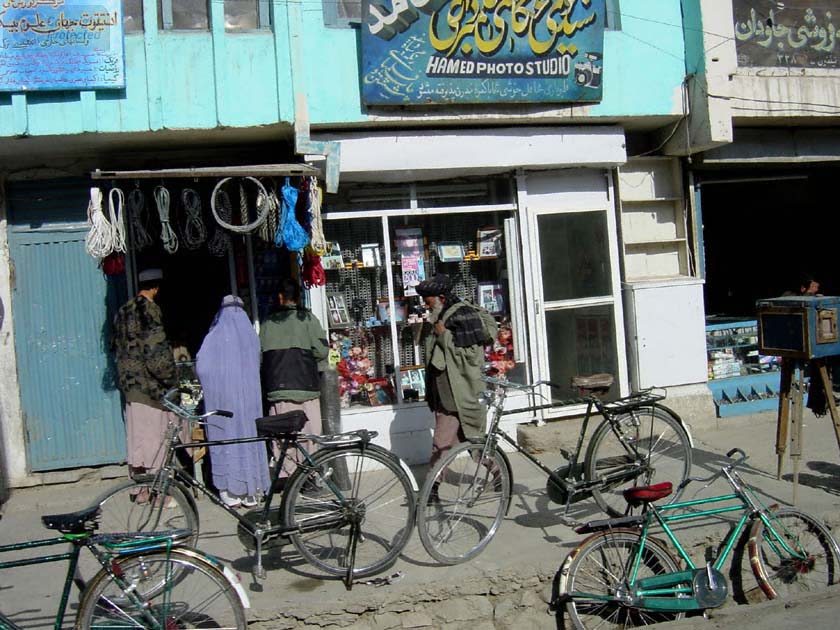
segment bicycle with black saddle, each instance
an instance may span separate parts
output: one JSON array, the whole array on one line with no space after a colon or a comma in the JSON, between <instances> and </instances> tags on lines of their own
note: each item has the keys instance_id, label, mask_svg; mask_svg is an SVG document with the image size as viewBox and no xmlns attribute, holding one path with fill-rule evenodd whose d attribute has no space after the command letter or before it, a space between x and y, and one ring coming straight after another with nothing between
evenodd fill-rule
<instances>
[{"instance_id":1,"label":"bicycle with black saddle","mask_svg":"<svg viewBox=\"0 0 840 630\"><path fill-rule=\"evenodd\" d=\"M540 386L559 387L547 381L519 385L502 378L487 376L481 377L489 386L482 399L489 406L486 437L464 443L452 449L441 458L427 475L418 500L418 527L421 540L428 553L442 564L457 564L476 557L492 540L509 508L513 486L513 474L510 462L500 443L521 454L547 475L547 493L551 500L564 506L566 515L571 504L591 496L602 510L614 517L623 514L626 505L622 493L625 488L655 483L660 480L681 481L689 475L692 460L690 439L681 417L659 402L665 398L664 391L645 390L608 402L601 400L613 383L613 375L574 376L572 384L583 397L528 407L533 410L585 404L586 410L574 452L562 452L569 465L552 470L523 448L499 426L501 417L507 413L520 413L526 409L504 410L509 389L536 395ZM581 457L590 419L596 413L602 417ZM678 492L670 500L677 500Z\"/></svg>"},{"instance_id":2,"label":"bicycle with black saddle","mask_svg":"<svg viewBox=\"0 0 840 630\"><path fill-rule=\"evenodd\" d=\"M137 476L100 497L104 531L154 531L178 526L192 531L191 544L198 540L199 515L193 494L202 494L237 521L240 539L254 545L254 577L265 578L261 552L272 541L291 542L305 560L330 575L341 576L349 590L355 579L375 574L394 562L410 537L415 521L417 485L408 467L391 452L371 442L378 433L366 430L319 436L301 433L307 419L302 410L256 419L257 437L181 443L182 424L206 423L210 417L232 417L229 411L215 410L198 415L174 402L180 391L173 388L163 398L163 405L176 415L169 425L162 446L165 450L162 467L154 474ZM270 485L262 506L244 514L229 506L180 464L176 453L185 449L255 442L276 442L280 443L280 454L271 474ZM281 481L281 473L287 461L293 469L289 477ZM142 505L136 502L138 487L146 491ZM312 454L304 447L307 442L318 448ZM275 494L281 497L279 511L274 505Z\"/></svg>"}]
</instances>

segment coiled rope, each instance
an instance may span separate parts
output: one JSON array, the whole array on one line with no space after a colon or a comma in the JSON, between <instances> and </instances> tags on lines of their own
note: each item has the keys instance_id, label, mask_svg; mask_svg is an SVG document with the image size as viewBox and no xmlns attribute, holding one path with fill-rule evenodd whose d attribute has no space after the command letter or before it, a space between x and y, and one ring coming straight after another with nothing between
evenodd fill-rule
<instances>
[{"instance_id":1,"label":"coiled rope","mask_svg":"<svg viewBox=\"0 0 840 630\"><path fill-rule=\"evenodd\" d=\"M103 195L99 188L91 187L90 192L90 199L87 211L88 217L88 224L90 228L85 240L85 248L88 254L95 258L102 259L109 255L113 250L112 228L103 212L102 205Z\"/></svg>"},{"instance_id":2,"label":"coiled rope","mask_svg":"<svg viewBox=\"0 0 840 630\"><path fill-rule=\"evenodd\" d=\"M145 197L143 192L139 187L134 189L128 194L127 203L129 214L129 220L132 231L132 241L133 247L137 250L141 250L151 245L154 241L146 229L145 222Z\"/></svg>"},{"instance_id":3,"label":"coiled rope","mask_svg":"<svg viewBox=\"0 0 840 630\"><path fill-rule=\"evenodd\" d=\"M220 190L217 194L214 190L212 205L216 206L216 199L218 194L218 208L214 208L213 213L217 218L217 224L212 237L207 245L208 250L213 256L222 257L227 253L230 247L230 235L223 229L222 224L218 219L219 216L225 223L229 223L232 219L232 205L229 197L226 191Z\"/></svg>"},{"instance_id":4,"label":"coiled rope","mask_svg":"<svg viewBox=\"0 0 840 630\"><path fill-rule=\"evenodd\" d=\"M124 212L125 198L124 194L120 188L114 187L109 192L109 212L111 231L111 236L112 252L126 253L126 244L124 218Z\"/></svg>"},{"instance_id":5,"label":"coiled rope","mask_svg":"<svg viewBox=\"0 0 840 630\"><path fill-rule=\"evenodd\" d=\"M183 243L186 249L191 250L198 249L205 241L207 237L207 230L202 218L202 210L201 199L199 193L193 189L184 188L181 195L181 200L186 216L185 224L182 232L183 238Z\"/></svg>"},{"instance_id":6,"label":"coiled rope","mask_svg":"<svg viewBox=\"0 0 840 630\"><path fill-rule=\"evenodd\" d=\"M161 241L166 252L173 255L178 249L178 238L169 221L169 211L170 197L169 192L164 186L160 185L154 189L154 196L161 225Z\"/></svg>"},{"instance_id":7,"label":"coiled rope","mask_svg":"<svg viewBox=\"0 0 840 630\"><path fill-rule=\"evenodd\" d=\"M321 212L322 204L322 192L317 182L317 178L313 176L309 178L309 211L311 216L310 229L311 227L310 246L315 254L321 256L325 254L327 250L327 245L323 229L323 225Z\"/></svg>"},{"instance_id":8,"label":"coiled rope","mask_svg":"<svg viewBox=\"0 0 840 630\"><path fill-rule=\"evenodd\" d=\"M263 200L261 193L257 199L257 203L258 209L262 203L267 203L266 218L259 228L258 233L259 238L268 243L273 243L278 223L278 210L280 203L276 194L276 190L270 190Z\"/></svg>"},{"instance_id":9,"label":"coiled rope","mask_svg":"<svg viewBox=\"0 0 840 630\"><path fill-rule=\"evenodd\" d=\"M222 227L235 233L244 234L252 232L258 228L266 219L268 208L267 204L257 205L258 217L251 223L240 225L234 225L229 222L232 220L232 215L225 217L220 214L217 201L217 196L223 192L222 187L225 183L232 179L232 177L227 177L220 180L216 185L211 196L211 210L216 221ZM241 181L240 183L240 210L243 222L247 220L247 197ZM267 197L267 193L262 183L257 179L250 176L246 176L241 180L249 180L254 183L258 190L257 196L258 200L260 196Z\"/></svg>"}]
</instances>

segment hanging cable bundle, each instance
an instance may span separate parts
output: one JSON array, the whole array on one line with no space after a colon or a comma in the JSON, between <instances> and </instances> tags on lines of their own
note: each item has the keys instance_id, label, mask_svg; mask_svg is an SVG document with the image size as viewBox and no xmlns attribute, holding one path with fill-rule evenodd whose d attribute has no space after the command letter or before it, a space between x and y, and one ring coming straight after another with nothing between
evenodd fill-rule
<instances>
[{"instance_id":1,"label":"hanging cable bundle","mask_svg":"<svg viewBox=\"0 0 840 630\"><path fill-rule=\"evenodd\" d=\"M113 251L112 228L103 212L102 205L103 196L100 188L91 188L88 209L88 221L89 231L86 237L85 246L87 253L94 258L103 259Z\"/></svg>"},{"instance_id":2,"label":"hanging cable bundle","mask_svg":"<svg viewBox=\"0 0 840 630\"><path fill-rule=\"evenodd\" d=\"M280 203L277 197L275 190L269 190L264 199L261 194L258 196L257 203L258 210L263 203L267 204L266 215L266 219L260 226L258 232L258 237L266 243L273 243L277 229L278 221L278 210Z\"/></svg>"},{"instance_id":3,"label":"hanging cable bundle","mask_svg":"<svg viewBox=\"0 0 840 630\"><path fill-rule=\"evenodd\" d=\"M304 287L308 289L317 286L322 286L326 284L326 276L322 266L320 256L312 250L311 246L307 246L303 255L303 263L301 272L301 276Z\"/></svg>"},{"instance_id":4,"label":"hanging cable bundle","mask_svg":"<svg viewBox=\"0 0 840 630\"><path fill-rule=\"evenodd\" d=\"M170 254L176 253L178 249L178 237L169 222L170 195L168 190L164 186L160 185L154 189L154 196L161 225L161 241L166 252Z\"/></svg>"},{"instance_id":5,"label":"hanging cable bundle","mask_svg":"<svg viewBox=\"0 0 840 630\"><path fill-rule=\"evenodd\" d=\"M186 218L182 233L184 246L189 250L194 250L199 248L205 241L207 237L207 230L203 221L201 199L199 193L193 189L187 188L182 190L181 201L185 212Z\"/></svg>"},{"instance_id":6,"label":"hanging cable bundle","mask_svg":"<svg viewBox=\"0 0 840 630\"><path fill-rule=\"evenodd\" d=\"M145 219L145 197L142 190L137 186L128 194L127 203L129 215L129 223L131 227L132 240L132 244L135 249L139 251L151 245L153 241L146 228Z\"/></svg>"},{"instance_id":7,"label":"hanging cable bundle","mask_svg":"<svg viewBox=\"0 0 840 630\"><path fill-rule=\"evenodd\" d=\"M216 221L222 227L235 233L244 234L252 232L258 228L266 219L268 207L265 203L261 206L257 203L257 217L252 223L248 223L247 198L243 184L240 181L240 210L242 225L235 225L231 224L232 216L226 217L221 216L218 207L219 203L217 199L223 191L222 186L233 178L227 177L220 180L216 185L211 196L211 210ZM253 177L248 176L241 179L253 182L257 188L257 199L260 195L267 196L266 190L260 181Z\"/></svg>"},{"instance_id":8,"label":"hanging cable bundle","mask_svg":"<svg viewBox=\"0 0 840 630\"><path fill-rule=\"evenodd\" d=\"M214 191L213 198L214 211L213 212L217 219L217 225L213 235L207 245L208 251L213 255L219 257L226 255L230 247L230 236L222 226L222 222L229 224L232 219L232 205L229 196L225 190Z\"/></svg>"},{"instance_id":9,"label":"hanging cable bundle","mask_svg":"<svg viewBox=\"0 0 840 630\"><path fill-rule=\"evenodd\" d=\"M281 212L280 223L275 238L275 244L279 247L283 247L293 252L301 252L309 242L309 236L296 219L295 212L298 196L298 190L290 183L287 177L281 192Z\"/></svg>"},{"instance_id":10,"label":"hanging cable bundle","mask_svg":"<svg viewBox=\"0 0 840 630\"><path fill-rule=\"evenodd\" d=\"M309 207L311 231L311 238L310 245L312 249L319 257L325 254L327 250L327 245L323 230L323 226L321 210L322 206L322 192L317 183L317 178L313 176L309 178L309 187L308 191L309 199Z\"/></svg>"}]
</instances>

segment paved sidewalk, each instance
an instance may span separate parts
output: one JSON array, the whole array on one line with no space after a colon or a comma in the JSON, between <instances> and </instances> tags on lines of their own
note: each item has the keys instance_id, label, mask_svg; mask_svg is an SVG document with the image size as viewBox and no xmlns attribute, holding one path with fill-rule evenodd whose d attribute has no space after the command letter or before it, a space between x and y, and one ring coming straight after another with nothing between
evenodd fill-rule
<instances>
[{"instance_id":1,"label":"paved sidewalk","mask_svg":"<svg viewBox=\"0 0 840 630\"><path fill-rule=\"evenodd\" d=\"M385 587L360 584L348 593L339 581L324 578L297 557L292 546L272 550L264 559L269 576L262 584L251 584L251 557L236 537L236 522L205 500L199 503L201 522L200 548L221 558L240 573L252 600L249 615L253 628L409 628L556 628L558 622L547 611L553 577L569 550L581 539L565 522L560 508L547 500L543 473L516 454L512 455L515 485L511 510L492 544L472 562L451 567L438 566L425 552L415 532L403 554L389 573L400 572L403 578ZM745 480L759 489L763 499L771 503L792 503L789 460L782 480L775 479L775 412L721 419L705 418L694 424L694 475L707 475L721 468L727 451L737 445L751 456L741 471ZM816 418L807 411L798 505L834 526L840 525L840 454L829 418ZM0 544L28 537L49 537L40 525L39 515L80 509L114 482L88 478L77 483L15 490L0 522ZM25 627L43 627L58 599L55 594L64 578L58 569L39 567L0 572L0 609ZM695 544L699 559L706 545L726 534L725 523L708 527L686 526L682 533ZM573 506L571 516L579 521L603 517L591 500ZM689 487L684 497L723 494L729 487L722 480L707 489ZM533 430L565 434L573 442L572 426L555 423ZM538 454L548 466L561 465L562 457L554 451ZM30 597L30 593L45 594L44 599ZM418 482L425 471L417 468Z\"/></svg>"}]
</instances>

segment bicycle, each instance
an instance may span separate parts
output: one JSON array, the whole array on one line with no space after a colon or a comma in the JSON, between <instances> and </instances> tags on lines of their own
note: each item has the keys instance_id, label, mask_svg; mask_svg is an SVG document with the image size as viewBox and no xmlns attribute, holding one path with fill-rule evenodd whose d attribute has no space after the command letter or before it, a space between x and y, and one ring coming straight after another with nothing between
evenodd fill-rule
<instances>
[{"instance_id":1,"label":"bicycle","mask_svg":"<svg viewBox=\"0 0 840 630\"><path fill-rule=\"evenodd\" d=\"M176 525L191 530L193 544L199 536L199 515L192 493L200 493L237 520L240 537L253 541L255 552L254 575L261 579L266 576L262 563L262 548L275 537L290 541L306 561L331 575L342 576L346 587L350 590L354 579L369 576L390 565L406 545L414 527L416 506L416 482L407 466L393 454L372 442L378 433L365 430L322 436L299 433L306 421L305 413L298 411L256 419L258 436L250 438L180 443L181 422L204 422L212 416L231 417L230 411L216 410L197 415L175 403L178 388L168 391L163 400L164 406L176 414L168 428L162 446L166 451L162 466L155 474L140 476L119 486L100 498L104 526L115 531L151 531ZM176 452L185 449L274 440L281 441L280 452L262 508L251 515L243 515L227 505L209 489L177 463ZM283 464L287 459L297 466L281 490L278 481ZM130 498L140 486L148 490L148 501L139 505ZM282 492L280 511L271 511L275 492ZM311 455L303 446L304 440L315 444L320 448ZM291 449L298 454L298 463L288 454Z\"/></svg>"},{"instance_id":2,"label":"bicycle","mask_svg":"<svg viewBox=\"0 0 840 630\"><path fill-rule=\"evenodd\" d=\"M586 410L574 452L563 452L569 464L553 471L517 444L499 425L508 390L514 389L534 394L541 385L557 386L546 381L526 385L491 376L482 377L492 388L483 393L484 402L488 405L488 428L484 438L466 442L452 449L439 460L427 476L419 497L418 527L421 540L427 552L441 564L456 564L474 558L486 547L495 535L509 507L513 484L512 469L507 455L498 444L505 443L543 471L547 477L547 490L551 500L565 505L565 516L571 504L591 495L602 510L612 515L621 514L616 505L623 488L664 478L686 479L691 467L691 445L689 436L679 416L659 402L665 395L646 390L609 402L600 400L614 382L611 375L574 376L572 383L585 397L529 408L533 410L585 403ZM604 418L592 435L582 461L580 456L593 409Z\"/></svg>"},{"instance_id":3,"label":"bicycle","mask_svg":"<svg viewBox=\"0 0 840 630\"><path fill-rule=\"evenodd\" d=\"M216 559L193 549L178 546L191 536L188 530L176 530L151 536L134 534L95 534L100 507L96 505L74 513L42 516L42 523L47 528L62 533L59 537L0 546L0 554L70 543L70 550L64 553L0 562L0 570L67 560L68 567L53 625L54 630L60 630L70 597L74 573L83 549L89 549L100 570L82 589L74 627L78 630L93 628L141 628L161 630L191 627L207 627L246 630L245 607L249 606L248 598L235 575ZM0 611L0 627L4 630L22 630L20 626Z\"/></svg>"},{"instance_id":4,"label":"bicycle","mask_svg":"<svg viewBox=\"0 0 840 630\"><path fill-rule=\"evenodd\" d=\"M732 494L663 505L652 505L653 501L664 498L673 490L671 482L625 490L628 505L644 508L642 514L591 522L577 529L579 533L594 533L569 554L560 571L555 608L563 604L575 628L625 628L679 619L687 612L720 607L727 598L730 589L721 568L735 548L736 556L746 552L759 589L770 599L796 591L838 583L840 549L826 527L805 512L792 508L775 509L764 506L752 488L742 481L736 470L748 457L737 447L726 455L733 460L707 479L691 477L681 483L683 488L691 482L709 483L724 476L733 490ZM668 523L707 518L724 513L736 513L737 522L717 548L710 548L704 567L696 566ZM656 524L663 530L684 564L683 570L664 543L649 533ZM720 507L695 509L712 504L725 504Z\"/></svg>"}]
</instances>

